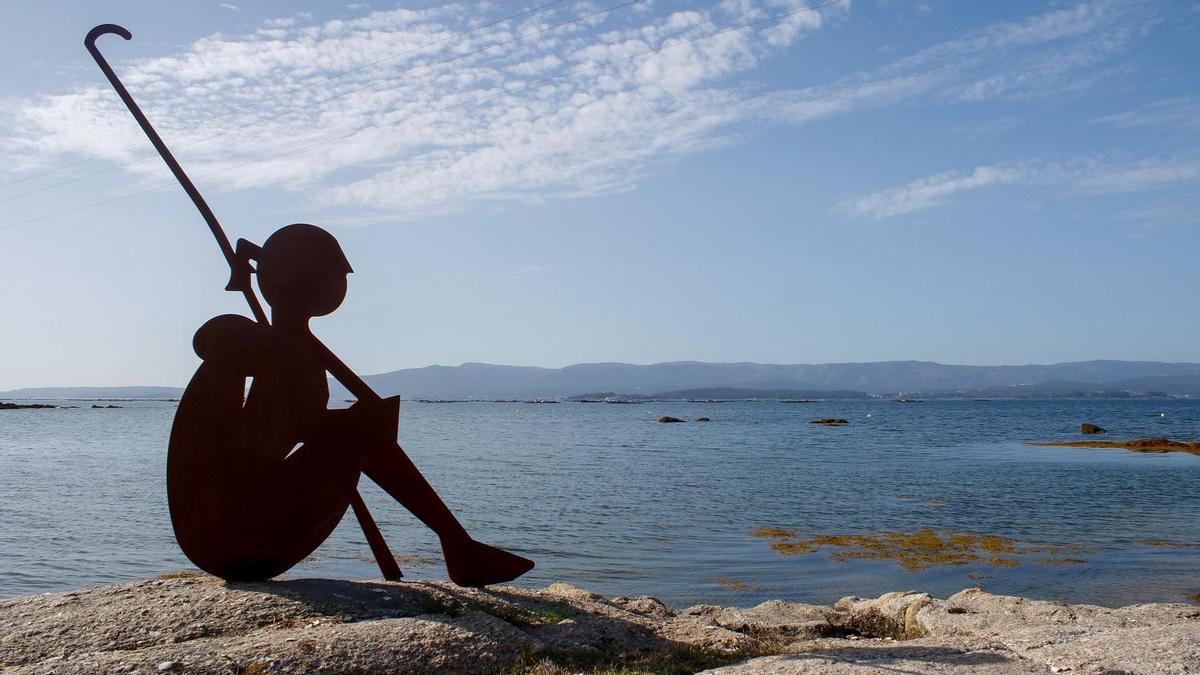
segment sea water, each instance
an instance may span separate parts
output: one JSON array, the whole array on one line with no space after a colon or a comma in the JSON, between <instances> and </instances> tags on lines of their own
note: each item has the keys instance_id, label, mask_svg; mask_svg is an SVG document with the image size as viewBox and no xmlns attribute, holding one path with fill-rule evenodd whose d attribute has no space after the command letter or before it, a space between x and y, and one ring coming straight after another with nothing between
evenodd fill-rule
<instances>
[{"instance_id":1,"label":"sea water","mask_svg":"<svg viewBox=\"0 0 1200 675\"><path fill-rule=\"evenodd\" d=\"M1145 454L1113 449L1028 446L1028 442L1081 439L1078 424L1087 420L1113 431L1106 438L1200 438L1200 402L1180 400L929 401L917 403L872 400L810 403L651 403L628 405L568 403L403 403L399 440L475 538L531 557L538 567L518 583L535 586L562 581L610 595L651 594L677 606L702 602L748 605L770 598L826 603L846 595L871 596L894 590L918 589L942 596L977 585L991 592L1112 606L1147 601L1185 602L1200 589L1200 457L1183 453ZM175 402L104 402L121 408L92 409L93 402L59 402L75 409L0 411L0 598L142 578L191 566L173 541L165 491L165 458ZM798 539L825 534L912 533L922 528L1004 536L1022 545L1076 546L1068 564L1049 564L1035 556L1016 556L1017 566L997 566L985 560L908 569L891 559L840 559L830 547L799 555L782 555L753 532L762 526L794 530ZM445 578L436 537L364 478L361 489L408 579ZM334 535L290 575L370 579L380 576L353 516L348 515ZM845 417L849 424L831 428L807 423L821 417ZM683 424L656 423L663 414L690 420Z\"/></svg>"}]
</instances>

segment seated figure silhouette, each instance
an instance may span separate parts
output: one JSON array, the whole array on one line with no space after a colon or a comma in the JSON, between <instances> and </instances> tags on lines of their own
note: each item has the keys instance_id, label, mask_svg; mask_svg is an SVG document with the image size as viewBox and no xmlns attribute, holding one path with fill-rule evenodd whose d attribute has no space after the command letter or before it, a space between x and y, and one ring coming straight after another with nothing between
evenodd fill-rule
<instances>
[{"instance_id":1,"label":"seated figure silhouette","mask_svg":"<svg viewBox=\"0 0 1200 675\"><path fill-rule=\"evenodd\" d=\"M534 562L473 540L397 444L399 398L358 402L344 410L328 410L327 359L310 332L309 319L333 312L345 298L350 265L334 237L318 227L298 223L277 230L260 248L239 241L238 255L250 273L249 260L256 261L259 287L272 312L271 326L237 315L222 315L208 321L196 333L193 347L203 361L183 394L171 434L168 462L168 492L172 522L182 551L201 569L230 581L264 580L282 573L312 553L336 527L346 511L363 472L439 535L451 581L469 587L509 581L532 569Z\"/></svg>"}]
</instances>

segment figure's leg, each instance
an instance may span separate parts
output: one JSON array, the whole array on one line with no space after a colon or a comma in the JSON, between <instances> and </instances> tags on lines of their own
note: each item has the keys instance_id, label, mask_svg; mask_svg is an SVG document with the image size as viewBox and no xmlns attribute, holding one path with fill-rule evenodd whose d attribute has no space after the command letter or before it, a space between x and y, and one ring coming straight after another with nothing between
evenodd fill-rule
<instances>
[{"instance_id":1,"label":"figure's leg","mask_svg":"<svg viewBox=\"0 0 1200 675\"><path fill-rule=\"evenodd\" d=\"M535 564L530 560L473 540L398 444L393 442L390 446L380 446L364 454L363 472L437 534L440 539L450 579L460 586L482 586L510 581L529 571Z\"/></svg>"},{"instance_id":2,"label":"figure's leg","mask_svg":"<svg viewBox=\"0 0 1200 675\"><path fill-rule=\"evenodd\" d=\"M399 445L394 442L389 445L378 446L364 454L362 467L364 473L437 534L443 542L466 541L470 536Z\"/></svg>"},{"instance_id":3,"label":"figure's leg","mask_svg":"<svg viewBox=\"0 0 1200 675\"><path fill-rule=\"evenodd\" d=\"M362 469L364 473L438 535L442 545L450 578L461 586L480 586L513 580L533 568L534 562L502 550L474 541L399 445L394 439L399 402L388 400L389 410L395 409L395 416L388 420L393 435L392 440L369 444L363 455Z\"/></svg>"}]
</instances>

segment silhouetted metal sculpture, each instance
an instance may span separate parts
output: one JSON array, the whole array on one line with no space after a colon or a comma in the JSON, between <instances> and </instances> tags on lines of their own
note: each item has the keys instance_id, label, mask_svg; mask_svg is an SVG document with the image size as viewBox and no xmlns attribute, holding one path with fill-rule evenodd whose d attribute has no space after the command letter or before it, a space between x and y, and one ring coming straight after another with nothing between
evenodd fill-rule
<instances>
[{"instance_id":1,"label":"silhouetted metal sculpture","mask_svg":"<svg viewBox=\"0 0 1200 675\"><path fill-rule=\"evenodd\" d=\"M397 580L402 574L357 489L359 475L364 473L439 535L450 579L462 586L479 586L511 580L532 569L534 562L472 539L396 442L400 398L383 399L309 331L309 319L333 312L344 299L351 267L333 235L315 226L297 223L277 230L260 247L240 239L235 250L209 207L95 45L96 38L112 32L129 41L131 33L122 27L106 23L90 30L84 44L202 215L232 270L227 290L242 292L255 318L221 315L205 323L196 333L193 347L203 362L184 391L173 425L168 456L167 485L172 523L181 549L200 569L229 580L264 580L283 573L318 548L352 506L385 579ZM358 399L348 410L328 410L327 371ZM273 312L271 324L254 292L252 274Z\"/></svg>"}]
</instances>

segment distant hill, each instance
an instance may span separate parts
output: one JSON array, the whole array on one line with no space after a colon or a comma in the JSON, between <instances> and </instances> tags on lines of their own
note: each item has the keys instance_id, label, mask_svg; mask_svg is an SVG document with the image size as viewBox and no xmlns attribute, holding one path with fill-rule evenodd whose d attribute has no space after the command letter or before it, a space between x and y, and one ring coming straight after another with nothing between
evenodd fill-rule
<instances>
[{"instance_id":1,"label":"distant hill","mask_svg":"<svg viewBox=\"0 0 1200 675\"><path fill-rule=\"evenodd\" d=\"M0 392L0 399L29 399L36 400L59 399L178 399L181 395L184 389L173 387L139 386L126 386L124 387L65 387L27 388Z\"/></svg>"},{"instance_id":2,"label":"distant hill","mask_svg":"<svg viewBox=\"0 0 1200 675\"><path fill-rule=\"evenodd\" d=\"M751 389L724 387L713 387L661 392L649 395L637 394L622 394L611 392L604 392L585 394L569 397L570 401L593 401L610 399L623 400L711 400L732 401L757 400L799 400L822 399L864 399L869 397L865 392L845 391L840 390L824 391L809 390Z\"/></svg>"},{"instance_id":3,"label":"distant hill","mask_svg":"<svg viewBox=\"0 0 1200 675\"><path fill-rule=\"evenodd\" d=\"M460 366L432 366L388 372L364 377L380 394L429 399L515 399L564 398L590 392L616 392L629 397L700 399L758 398L847 398L864 394L878 396L978 397L1181 396L1200 397L1200 364L1133 361L1088 361L1047 365L985 366L950 365L919 361L816 364L781 364L674 362L646 365L615 363L578 364L561 368L546 368L467 363ZM172 387L60 387L19 389L0 393L0 399L126 398L178 398L183 390ZM348 392L335 381L330 382L332 398L350 398Z\"/></svg>"},{"instance_id":4,"label":"distant hill","mask_svg":"<svg viewBox=\"0 0 1200 675\"><path fill-rule=\"evenodd\" d=\"M949 392L913 392L917 395L964 397L1039 398L1119 398L1142 397L1191 397L1200 398L1200 375L1179 375L1175 376L1152 376L1096 383L1055 381Z\"/></svg>"},{"instance_id":5,"label":"distant hill","mask_svg":"<svg viewBox=\"0 0 1200 675\"><path fill-rule=\"evenodd\" d=\"M951 365L918 361L884 362L817 364L787 364L675 362L646 365L618 363L579 364L556 369L468 363L456 367L438 366L400 370L364 377L380 394L433 399L517 399L567 397L589 392L611 392L647 396L684 390L725 387L743 389L802 391L812 398L827 398L835 391L864 392L875 396L896 394L1020 396L1033 389L1020 392L1016 389L1047 383L1067 383L1083 391L1160 391L1168 394L1200 396L1200 363L1089 361L1047 365L985 366ZM335 382L330 384L336 398L346 398L348 393Z\"/></svg>"}]
</instances>

